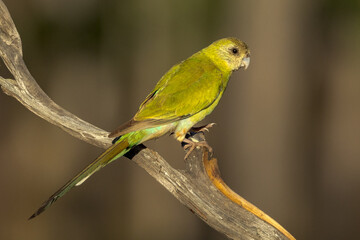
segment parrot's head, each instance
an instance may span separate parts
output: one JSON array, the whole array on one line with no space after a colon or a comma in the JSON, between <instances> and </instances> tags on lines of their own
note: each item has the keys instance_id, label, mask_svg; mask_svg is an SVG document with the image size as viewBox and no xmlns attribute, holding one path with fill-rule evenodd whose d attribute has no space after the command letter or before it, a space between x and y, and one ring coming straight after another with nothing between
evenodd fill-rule
<instances>
[{"instance_id":1,"label":"parrot's head","mask_svg":"<svg viewBox=\"0 0 360 240\"><path fill-rule=\"evenodd\" d=\"M209 46L207 48L203 49L204 53L210 57L220 69L229 71L233 71L237 70L241 68L247 69L250 63L250 51L245 43L235 38L225 38L217 41L213 43Z\"/></svg>"}]
</instances>

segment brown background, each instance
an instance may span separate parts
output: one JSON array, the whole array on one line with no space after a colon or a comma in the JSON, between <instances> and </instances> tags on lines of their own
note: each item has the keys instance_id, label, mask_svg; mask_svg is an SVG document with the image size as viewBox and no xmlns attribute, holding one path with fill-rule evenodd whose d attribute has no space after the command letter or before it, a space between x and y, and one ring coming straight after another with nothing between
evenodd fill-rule
<instances>
[{"instance_id":1,"label":"brown background","mask_svg":"<svg viewBox=\"0 0 360 240\"><path fill-rule=\"evenodd\" d=\"M87 121L110 131L132 116L141 102L159 79L171 66L218 39L227 36L235 36L247 42L252 52L249 70L234 73L224 97L215 111L204 121L218 123L206 137L213 147L225 180L234 190L270 215L299 239L350 239L360 234L360 44L360 1L309 1L266 0L246 1L202 0L196 1L140 0L130 1L108 0L4 0L22 37L25 60L33 76L54 101ZM0 239L46 239L226 239L198 219L141 169L125 158L102 170L80 187L72 191L41 216L29 222L26 218L52 193L102 151L76 139L32 114L13 99L0 93ZM179 143L167 136L148 144L178 168L182 167L184 154ZM0 70L2 76L9 76L1 61Z\"/></svg>"}]
</instances>

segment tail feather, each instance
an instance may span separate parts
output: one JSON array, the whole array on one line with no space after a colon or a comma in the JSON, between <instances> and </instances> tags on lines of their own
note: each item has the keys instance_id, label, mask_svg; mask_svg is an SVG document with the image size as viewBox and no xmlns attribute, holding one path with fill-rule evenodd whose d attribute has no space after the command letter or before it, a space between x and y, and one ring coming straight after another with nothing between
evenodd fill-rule
<instances>
[{"instance_id":1,"label":"tail feather","mask_svg":"<svg viewBox=\"0 0 360 240\"><path fill-rule=\"evenodd\" d=\"M45 201L37 211L32 215L31 215L29 219L33 218L40 214L52 205L54 202L65 194L71 189L75 186L79 186L85 181L94 173L99 170L106 165L123 155L130 150L129 142L128 142L127 138L122 138L109 148L90 164L62 187Z\"/></svg>"}]
</instances>

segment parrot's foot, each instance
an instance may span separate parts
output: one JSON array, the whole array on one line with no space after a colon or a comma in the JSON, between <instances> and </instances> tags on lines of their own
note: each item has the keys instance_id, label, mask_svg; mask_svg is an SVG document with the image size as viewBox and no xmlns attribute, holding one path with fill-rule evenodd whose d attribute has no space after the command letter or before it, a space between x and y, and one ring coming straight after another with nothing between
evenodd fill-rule
<instances>
[{"instance_id":1,"label":"parrot's foot","mask_svg":"<svg viewBox=\"0 0 360 240\"><path fill-rule=\"evenodd\" d=\"M213 152L213 150L211 146L205 141L195 142L189 139L186 138L182 141L186 143L186 145L184 145L184 149L187 150L188 148L188 152L186 154L184 159L187 159L191 152L197 147L203 147L207 148L209 152Z\"/></svg>"},{"instance_id":2,"label":"parrot's foot","mask_svg":"<svg viewBox=\"0 0 360 240\"><path fill-rule=\"evenodd\" d=\"M194 127L190 129L190 132L196 133L199 132L207 132L205 131L209 132L209 129L215 125L215 123L210 123L204 126L198 127Z\"/></svg>"}]
</instances>

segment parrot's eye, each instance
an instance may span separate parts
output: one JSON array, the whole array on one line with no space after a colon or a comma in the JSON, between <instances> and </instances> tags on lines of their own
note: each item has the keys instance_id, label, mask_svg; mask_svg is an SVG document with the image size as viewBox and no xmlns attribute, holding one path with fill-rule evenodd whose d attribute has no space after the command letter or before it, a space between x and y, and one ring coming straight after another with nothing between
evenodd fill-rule
<instances>
[{"instance_id":1,"label":"parrot's eye","mask_svg":"<svg viewBox=\"0 0 360 240\"><path fill-rule=\"evenodd\" d=\"M232 48L231 51L234 55L238 54L238 52L239 52L237 48Z\"/></svg>"}]
</instances>

